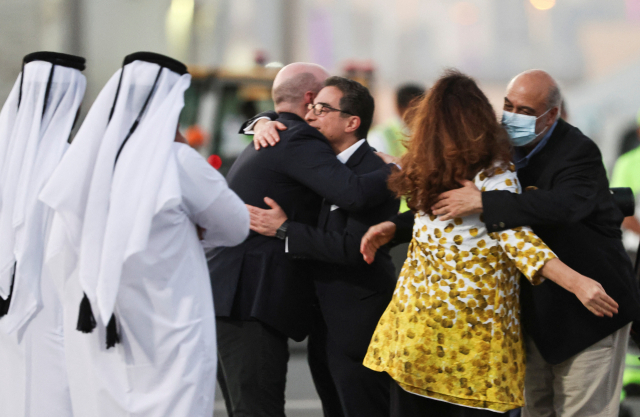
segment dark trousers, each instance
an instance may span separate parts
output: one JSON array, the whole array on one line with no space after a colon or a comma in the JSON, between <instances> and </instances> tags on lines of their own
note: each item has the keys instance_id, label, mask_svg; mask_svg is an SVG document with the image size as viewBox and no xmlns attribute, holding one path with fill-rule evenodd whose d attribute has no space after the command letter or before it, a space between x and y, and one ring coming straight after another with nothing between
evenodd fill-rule
<instances>
[{"instance_id":1,"label":"dark trousers","mask_svg":"<svg viewBox=\"0 0 640 417\"><path fill-rule=\"evenodd\" d=\"M508 415L508 413L497 413L492 411L461 406L420 396L406 391L393 381L391 382L391 417L494 417L502 415Z\"/></svg>"},{"instance_id":2,"label":"dark trousers","mask_svg":"<svg viewBox=\"0 0 640 417\"><path fill-rule=\"evenodd\" d=\"M274 329L258 321L243 321L217 317L216 322L217 330L219 369L218 375L229 417L284 417L285 391L287 367L289 356L287 337Z\"/></svg>"},{"instance_id":3,"label":"dark trousers","mask_svg":"<svg viewBox=\"0 0 640 417\"><path fill-rule=\"evenodd\" d=\"M326 348L326 327L323 320L318 316L315 317L312 329L308 337L307 344L307 358L314 385L322 404L323 414L324 417L344 417L338 393L329 367Z\"/></svg>"},{"instance_id":4,"label":"dark trousers","mask_svg":"<svg viewBox=\"0 0 640 417\"><path fill-rule=\"evenodd\" d=\"M328 334L326 326L321 317L317 317L308 339L308 360L313 380L322 403L324 417L389 417L389 389L391 380L388 374L373 371L365 367L362 362L366 353L366 344L361 348L350 351L344 347L332 340Z\"/></svg>"}]
</instances>

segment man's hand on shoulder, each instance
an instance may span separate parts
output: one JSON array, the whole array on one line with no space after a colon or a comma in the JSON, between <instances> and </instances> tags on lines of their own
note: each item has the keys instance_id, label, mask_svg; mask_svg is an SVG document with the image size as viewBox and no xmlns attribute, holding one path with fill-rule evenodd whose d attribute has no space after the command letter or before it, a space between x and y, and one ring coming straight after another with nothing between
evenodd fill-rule
<instances>
[{"instance_id":1,"label":"man's hand on shoulder","mask_svg":"<svg viewBox=\"0 0 640 417\"><path fill-rule=\"evenodd\" d=\"M270 146L274 146L280 141L279 132L287 129L286 125L277 121L270 121L266 119L259 119L254 126L254 134L253 141L256 150Z\"/></svg>"},{"instance_id":2,"label":"man's hand on shoulder","mask_svg":"<svg viewBox=\"0 0 640 417\"><path fill-rule=\"evenodd\" d=\"M431 208L433 215L439 216L439 220L445 221L458 217L464 217L473 214L482 213L483 209L481 192L472 181L464 180L459 182L464 186L461 188L448 191L439 195L438 200Z\"/></svg>"},{"instance_id":3,"label":"man's hand on shoulder","mask_svg":"<svg viewBox=\"0 0 640 417\"><path fill-rule=\"evenodd\" d=\"M398 166L399 167L400 158L392 156L382 152L375 152L375 154L379 157L387 164L394 164Z\"/></svg>"},{"instance_id":4,"label":"man's hand on shoulder","mask_svg":"<svg viewBox=\"0 0 640 417\"><path fill-rule=\"evenodd\" d=\"M278 229L287 219L287 215L277 203L269 197L265 197L264 201L271 209L266 210L250 205L246 205L250 215L250 229L265 236L274 237Z\"/></svg>"}]
</instances>

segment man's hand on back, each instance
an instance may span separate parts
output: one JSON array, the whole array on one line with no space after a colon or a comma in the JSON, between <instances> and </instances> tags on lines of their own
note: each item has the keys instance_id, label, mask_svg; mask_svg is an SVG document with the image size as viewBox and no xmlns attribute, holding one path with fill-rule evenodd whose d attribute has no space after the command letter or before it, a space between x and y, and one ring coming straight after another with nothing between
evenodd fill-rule
<instances>
[{"instance_id":1,"label":"man's hand on back","mask_svg":"<svg viewBox=\"0 0 640 417\"><path fill-rule=\"evenodd\" d=\"M363 258L369 265L374 261L376 252L382 246L390 242L395 235L396 229L396 225L390 221L386 221L370 227L361 240L360 252L363 254Z\"/></svg>"},{"instance_id":2,"label":"man's hand on back","mask_svg":"<svg viewBox=\"0 0 640 417\"><path fill-rule=\"evenodd\" d=\"M431 208L433 215L439 216L439 220L443 221L450 220L457 217L463 217L477 213L482 213L483 210L481 192L472 181L464 180L459 182L464 186L462 188L448 191L439 195L438 200Z\"/></svg>"},{"instance_id":3,"label":"man's hand on back","mask_svg":"<svg viewBox=\"0 0 640 417\"><path fill-rule=\"evenodd\" d=\"M250 215L250 229L262 235L271 237L275 236L278 229L287 219L287 215L277 203L269 197L265 197L264 200L267 205L272 208L267 210L256 207L250 205L246 205Z\"/></svg>"},{"instance_id":4,"label":"man's hand on back","mask_svg":"<svg viewBox=\"0 0 640 417\"><path fill-rule=\"evenodd\" d=\"M274 146L280 141L279 132L288 128L283 123L276 121L270 121L266 119L259 119L253 127L254 133L253 141L256 150L270 146Z\"/></svg>"}]
</instances>

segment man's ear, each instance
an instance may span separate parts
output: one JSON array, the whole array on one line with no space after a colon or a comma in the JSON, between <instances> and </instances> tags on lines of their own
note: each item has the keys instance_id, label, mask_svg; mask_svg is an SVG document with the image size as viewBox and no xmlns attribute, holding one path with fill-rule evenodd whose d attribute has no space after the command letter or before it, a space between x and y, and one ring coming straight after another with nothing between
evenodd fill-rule
<instances>
[{"instance_id":1,"label":"man's ear","mask_svg":"<svg viewBox=\"0 0 640 417\"><path fill-rule=\"evenodd\" d=\"M356 116L350 116L346 127L345 128L345 132L348 133L352 133L354 132L360 127L361 121L360 117Z\"/></svg>"},{"instance_id":2,"label":"man's ear","mask_svg":"<svg viewBox=\"0 0 640 417\"><path fill-rule=\"evenodd\" d=\"M304 101L305 105L308 104L313 103L317 94L311 91L307 91L304 96Z\"/></svg>"}]
</instances>

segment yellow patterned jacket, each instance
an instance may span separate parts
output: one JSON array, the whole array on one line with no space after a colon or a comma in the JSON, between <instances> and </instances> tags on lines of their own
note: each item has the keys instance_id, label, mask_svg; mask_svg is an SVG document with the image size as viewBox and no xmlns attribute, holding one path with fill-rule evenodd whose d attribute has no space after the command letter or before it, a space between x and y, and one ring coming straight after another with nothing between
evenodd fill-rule
<instances>
[{"instance_id":1,"label":"yellow patterned jacket","mask_svg":"<svg viewBox=\"0 0 640 417\"><path fill-rule=\"evenodd\" d=\"M382 316L372 338L363 364L373 370L387 372L404 390L427 397L465 406L489 409L502 412L523 406L525 360L519 310L519 270L535 285L544 279L537 273L547 261L556 256L527 226L489 235L479 214L444 222L434 216L416 215L412 241L391 302ZM479 173L473 181L480 190L502 190L521 192L515 171L512 167L506 172L498 168L490 178L485 172Z\"/></svg>"}]
</instances>

